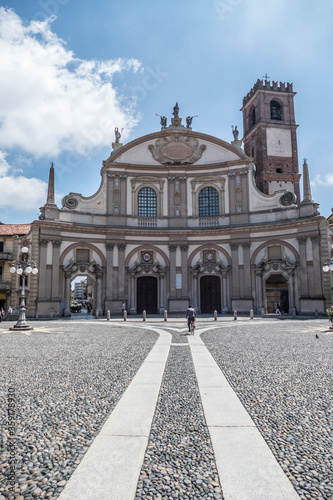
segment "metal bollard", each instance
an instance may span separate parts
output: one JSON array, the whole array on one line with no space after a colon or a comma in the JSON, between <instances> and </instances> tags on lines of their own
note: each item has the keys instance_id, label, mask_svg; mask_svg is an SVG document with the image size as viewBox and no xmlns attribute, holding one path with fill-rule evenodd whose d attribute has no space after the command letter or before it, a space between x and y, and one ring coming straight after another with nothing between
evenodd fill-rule
<instances>
[{"instance_id":1,"label":"metal bollard","mask_svg":"<svg viewBox=\"0 0 333 500\"><path fill-rule=\"evenodd\" d=\"M214 310L214 321L217 321L217 310Z\"/></svg>"},{"instance_id":2,"label":"metal bollard","mask_svg":"<svg viewBox=\"0 0 333 500\"><path fill-rule=\"evenodd\" d=\"M237 311L235 308L234 313L234 320L237 320Z\"/></svg>"},{"instance_id":3,"label":"metal bollard","mask_svg":"<svg viewBox=\"0 0 333 500\"><path fill-rule=\"evenodd\" d=\"M99 313L97 308L95 311L95 318L98 319Z\"/></svg>"},{"instance_id":4,"label":"metal bollard","mask_svg":"<svg viewBox=\"0 0 333 500\"><path fill-rule=\"evenodd\" d=\"M167 311L165 308L164 313L164 321L167 321Z\"/></svg>"},{"instance_id":5,"label":"metal bollard","mask_svg":"<svg viewBox=\"0 0 333 500\"><path fill-rule=\"evenodd\" d=\"M252 308L250 311L250 319L253 319L254 317L254 312Z\"/></svg>"},{"instance_id":6,"label":"metal bollard","mask_svg":"<svg viewBox=\"0 0 333 500\"><path fill-rule=\"evenodd\" d=\"M124 319L125 322L127 319L127 312L125 309L123 313Z\"/></svg>"},{"instance_id":7,"label":"metal bollard","mask_svg":"<svg viewBox=\"0 0 333 500\"><path fill-rule=\"evenodd\" d=\"M110 310L107 310L107 321L110 321Z\"/></svg>"},{"instance_id":8,"label":"metal bollard","mask_svg":"<svg viewBox=\"0 0 333 500\"><path fill-rule=\"evenodd\" d=\"M146 312L147 311L143 310L143 321L146 321Z\"/></svg>"},{"instance_id":9,"label":"metal bollard","mask_svg":"<svg viewBox=\"0 0 333 500\"><path fill-rule=\"evenodd\" d=\"M318 319L318 310L316 307L315 312L315 318Z\"/></svg>"}]
</instances>

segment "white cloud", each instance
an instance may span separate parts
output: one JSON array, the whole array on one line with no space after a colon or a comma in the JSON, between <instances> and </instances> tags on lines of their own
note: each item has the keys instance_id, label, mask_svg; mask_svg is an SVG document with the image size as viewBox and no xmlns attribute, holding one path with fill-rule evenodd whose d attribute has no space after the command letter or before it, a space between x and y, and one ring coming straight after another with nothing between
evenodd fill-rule
<instances>
[{"instance_id":1,"label":"white cloud","mask_svg":"<svg viewBox=\"0 0 333 500\"><path fill-rule=\"evenodd\" d=\"M10 166L7 161L6 159L7 153L3 151L0 151L0 176L6 175L10 168Z\"/></svg>"},{"instance_id":2,"label":"white cloud","mask_svg":"<svg viewBox=\"0 0 333 500\"><path fill-rule=\"evenodd\" d=\"M333 173L329 173L324 176L324 180L320 174L317 174L313 181L310 182L311 186L315 187L316 186L320 185L321 186L332 186L333 184Z\"/></svg>"},{"instance_id":3,"label":"white cloud","mask_svg":"<svg viewBox=\"0 0 333 500\"><path fill-rule=\"evenodd\" d=\"M38 212L39 207L45 204L46 200L47 187L47 183L36 178L27 178L23 176L7 176L0 177L0 193L1 191L0 204L0 208L12 208L18 210L26 210L29 206L29 210L36 209Z\"/></svg>"},{"instance_id":4,"label":"white cloud","mask_svg":"<svg viewBox=\"0 0 333 500\"><path fill-rule=\"evenodd\" d=\"M72 151L82 154L94 148L109 145L112 141L114 127L125 128L124 137L128 136L137 120L132 109L121 106L117 91L112 85L113 74L125 71L139 72L141 68L140 62L134 59L127 60L119 59L100 62L95 60L87 61L78 59L51 30L51 23L54 17L42 22L33 21L27 26L13 10L0 7L0 65L1 69L0 90L0 147L7 149L17 148L38 158L44 156L55 156L64 151ZM108 120L107 128L105 124L105 116Z\"/></svg>"}]
</instances>

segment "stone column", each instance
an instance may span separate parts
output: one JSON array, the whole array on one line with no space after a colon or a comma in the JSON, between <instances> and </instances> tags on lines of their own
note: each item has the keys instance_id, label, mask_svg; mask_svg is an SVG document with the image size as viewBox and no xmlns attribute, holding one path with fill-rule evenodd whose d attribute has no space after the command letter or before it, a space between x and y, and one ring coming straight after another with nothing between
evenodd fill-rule
<instances>
[{"instance_id":1,"label":"stone column","mask_svg":"<svg viewBox=\"0 0 333 500\"><path fill-rule=\"evenodd\" d=\"M187 264L188 256L188 245L181 245L181 256L182 276L182 298L188 298L188 268Z\"/></svg>"},{"instance_id":2,"label":"stone column","mask_svg":"<svg viewBox=\"0 0 333 500\"><path fill-rule=\"evenodd\" d=\"M250 242L244 242L242 243L243 251L244 273L244 297L253 299L252 298L251 276L250 252Z\"/></svg>"},{"instance_id":3,"label":"stone column","mask_svg":"<svg viewBox=\"0 0 333 500\"><path fill-rule=\"evenodd\" d=\"M300 267L300 271L299 275L300 281L300 298L309 297L308 287L307 266L306 243L306 237L297 237L297 240L299 245Z\"/></svg>"},{"instance_id":4,"label":"stone column","mask_svg":"<svg viewBox=\"0 0 333 500\"><path fill-rule=\"evenodd\" d=\"M64 314L65 316L69 316L71 315L70 306L70 301L71 281L71 273L65 273L65 307Z\"/></svg>"},{"instance_id":5,"label":"stone column","mask_svg":"<svg viewBox=\"0 0 333 500\"><path fill-rule=\"evenodd\" d=\"M244 213L248 212L249 208L249 204L248 187L248 172L246 171L242 171L241 174L241 179L242 199L242 209L243 213Z\"/></svg>"},{"instance_id":6,"label":"stone column","mask_svg":"<svg viewBox=\"0 0 333 500\"><path fill-rule=\"evenodd\" d=\"M257 285L256 289L257 291L257 313L261 313L263 306L262 279L262 271L261 269L257 269L255 270Z\"/></svg>"},{"instance_id":7,"label":"stone column","mask_svg":"<svg viewBox=\"0 0 333 500\"><path fill-rule=\"evenodd\" d=\"M173 217L175 215L174 210L175 187L175 177L169 175L168 180L168 215L169 217Z\"/></svg>"},{"instance_id":8,"label":"stone column","mask_svg":"<svg viewBox=\"0 0 333 500\"><path fill-rule=\"evenodd\" d=\"M125 215L126 213L126 198L127 200L126 191L126 183L127 175L120 175L120 213L121 215Z\"/></svg>"},{"instance_id":9,"label":"stone column","mask_svg":"<svg viewBox=\"0 0 333 500\"><path fill-rule=\"evenodd\" d=\"M61 241L59 240L52 240L53 249L52 256L52 288L51 299L54 300L58 300L59 298L59 267L60 253Z\"/></svg>"},{"instance_id":10,"label":"stone column","mask_svg":"<svg viewBox=\"0 0 333 500\"><path fill-rule=\"evenodd\" d=\"M319 236L313 236L311 237L313 260L313 269L314 275L313 279L314 283L314 288L313 293L314 297L322 297L322 267L320 257Z\"/></svg>"},{"instance_id":11,"label":"stone column","mask_svg":"<svg viewBox=\"0 0 333 500\"><path fill-rule=\"evenodd\" d=\"M164 281L164 274L160 275L159 284L160 282L160 313L163 313L165 309L165 298Z\"/></svg>"},{"instance_id":12,"label":"stone column","mask_svg":"<svg viewBox=\"0 0 333 500\"><path fill-rule=\"evenodd\" d=\"M180 184L180 190L181 210L181 217L183 218L188 216L188 206L187 197L186 180L186 176L179 178Z\"/></svg>"},{"instance_id":13,"label":"stone column","mask_svg":"<svg viewBox=\"0 0 333 500\"><path fill-rule=\"evenodd\" d=\"M177 245L171 245L173 244L169 245L170 268L170 298L175 299L176 297L176 253Z\"/></svg>"},{"instance_id":14,"label":"stone column","mask_svg":"<svg viewBox=\"0 0 333 500\"><path fill-rule=\"evenodd\" d=\"M47 273L46 269L47 255L47 248L49 241L49 240L44 239L40 239L39 243L40 245L40 250L39 275L39 295L38 299L41 300L46 299L46 281Z\"/></svg>"},{"instance_id":15,"label":"stone column","mask_svg":"<svg viewBox=\"0 0 333 500\"><path fill-rule=\"evenodd\" d=\"M114 245L110 243L107 243L106 246L106 300L111 301L113 297L113 253Z\"/></svg>"},{"instance_id":16,"label":"stone column","mask_svg":"<svg viewBox=\"0 0 333 500\"><path fill-rule=\"evenodd\" d=\"M289 314L292 314L293 310L295 307L295 300L294 281L294 271L293 269L289 269L288 272L288 276L289 302Z\"/></svg>"},{"instance_id":17,"label":"stone column","mask_svg":"<svg viewBox=\"0 0 333 500\"><path fill-rule=\"evenodd\" d=\"M102 313L101 303L102 295L102 273L97 273L96 276L96 310L97 310L99 315L103 314Z\"/></svg>"},{"instance_id":18,"label":"stone column","mask_svg":"<svg viewBox=\"0 0 333 500\"><path fill-rule=\"evenodd\" d=\"M231 249L232 265L232 298L240 298L239 274L239 266L238 251L239 243L231 243L230 245Z\"/></svg>"},{"instance_id":19,"label":"stone column","mask_svg":"<svg viewBox=\"0 0 333 500\"><path fill-rule=\"evenodd\" d=\"M125 254L126 244L124 243L119 243L121 244L117 244L118 250L118 275L119 279L118 290L118 299L123 300L125 300Z\"/></svg>"},{"instance_id":20,"label":"stone column","mask_svg":"<svg viewBox=\"0 0 333 500\"><path fill-rule=\"evenodd\" d=\"M130 274L130 314L136 314L135 299L135 274Z\"/></svg>"},{"instance_id":21,"label":"stone column","mask_svg":"<svg viewBox=\"0 0 333 500\"><path fill-rule=\"evenodd\" d=\"M222 311L223 313L227 313L229 312L228 303L227 283L227 271L223 271L222 274L222 281L223 299L223 306Z\"/></svg>"},{"instance_id":22,"label":"stone column","mask_svg":"<svg viewBox=\"0 0 333 500\"><path fill-rule=\"evenodd\" d=\"M198 276L196 275L194 276L193 277L193 291L192 302L192 306L196 309L194 310L198 310Z\"/></svg>"},{"instance_id":23,"label":"stone column","mask_svg":"<svg viewBox=\"0 0 333 500\"><path fill-rule=\"evenodd\" d=\"M236 212L235 207L235 175L234 173L230 173L228 174L229 194L229 210L231 214L235 213Z\"/></svg>"}]
</instances>

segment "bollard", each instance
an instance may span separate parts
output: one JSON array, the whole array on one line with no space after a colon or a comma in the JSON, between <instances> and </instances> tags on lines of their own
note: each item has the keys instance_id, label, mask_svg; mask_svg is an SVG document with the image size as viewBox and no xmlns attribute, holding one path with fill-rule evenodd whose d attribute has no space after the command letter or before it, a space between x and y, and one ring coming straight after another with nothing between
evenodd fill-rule
<instances>
[{"instance_id":1,"label":"bollard","mask_svg":"<svg viewBox=\"0 0 333 500\"><path fill-rule=\"evenodd\" d=\"M296 308L294 307L292 309L292 313L294 319L296 316Z\"/></svg>"},{"instance_id":2,"label":"bollard","mask_svg":"<svg viewBox=\"0 0 333 500\"><path fill-rule=\"evenodd\" d=\"M217 321L217 310L214 310L214 321Z\"/></svg>"},{"instance_id":3,"label":"bollard","mask_svg":"<svg viewBox=\"0 0 333 500\"><path fill-rule=\"evenodd\" d=\"M124 319L125 322L127 319L127 312L125 309L123 313Z\"/></svg>"},{"instance_id":4,"label":"bollard","mask_svg":"<svg viewBox=\"0 0 333 500\"><path fill-rule=\"evenodd\" d=\"M234 320L237 320L237 311L235 308L234 313Z\"/></svg>"},{"instance_id":5,"label":"bollard","mask_svg":"<svg viewBox=\"0 0 333 500\"><path fill-rule=\"evenodd\" d=\"M315 312L315 318L318 319L318 310L316 307Z\"/></svg>"},{"instance_id":6,"label":"bollard","mask_svg":"<svg viewBox=\"0 0 333 500\"><path fill-rule=\"evenodd\" d=\"M250 311L250 319L253 319L254 317L254 312L252 308Z\"/></svg>"},{"instance_id":7,"label":"bollard","mask_svg":"<svg viewBox=\"0 0 333 500\"><path fill-rule=\"evenodd\" d=\"M97 308L95 311L95 318L98 319L99 313Z\"/></svg>"},{"instance_id":8,"label":"bollard","mask_svg":"<svg viewBox=\"0 0 333 500\"><path fill-rule=\"evenodd\" d=\"M147 311L143 310L143 321L146 321L146 312Z\"/></svg>"},{"instance_id":9,"label":"bollard","mask_svg":"<svg viewBox=\"0 0 333 500\"><path fill-rule=\"evenodd\" d=\"M107 310L107 321L110 321L110 310Z\"/></svg>"},{"instance_id":10,"label":"bollard","mask_svg":"<svg viewBox=\"0 0 333 500\"><path fill-rule=\"evenodd\" d=\"M164 313L164 321L167 321L167 311L165 308Z\"/></svg>"}]
</instances>

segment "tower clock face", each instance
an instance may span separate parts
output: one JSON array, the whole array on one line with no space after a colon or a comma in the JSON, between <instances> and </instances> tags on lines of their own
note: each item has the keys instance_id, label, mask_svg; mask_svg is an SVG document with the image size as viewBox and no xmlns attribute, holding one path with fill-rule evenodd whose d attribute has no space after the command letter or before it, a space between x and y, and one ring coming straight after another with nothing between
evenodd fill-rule
<instances>
[{"instance_id":1,"label":"tower clock face","mask_svg":"<svg viewBox=\"0 0 333 500\"><path fill-rule=\"evenodd\" d=\"M292 157L291 131L286 129L274 128L266 128L267 153L268 156L285 157Z\"/></svg>"}]
</instances>

